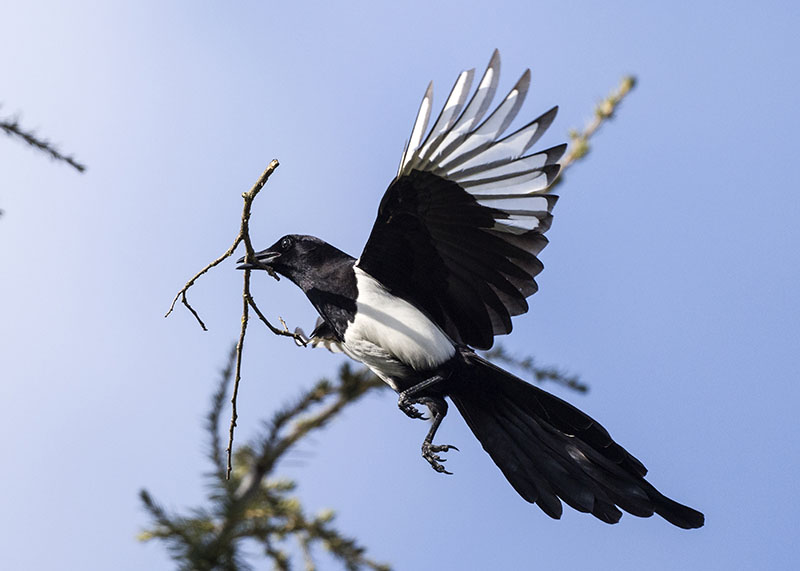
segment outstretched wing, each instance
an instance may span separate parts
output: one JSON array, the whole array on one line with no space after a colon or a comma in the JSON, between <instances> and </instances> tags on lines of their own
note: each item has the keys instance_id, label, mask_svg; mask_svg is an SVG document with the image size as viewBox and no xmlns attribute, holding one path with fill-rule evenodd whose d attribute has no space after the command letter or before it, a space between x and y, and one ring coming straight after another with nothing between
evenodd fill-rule
<instances>
[{"instance_id":1,"label":"outstretched wing","mask_svg":"<svg viewBox=\"0 0 800 571\"><path fill-rule=\"evenodd\" d=\"M484 119L496 91L500 64L499 53L495 51L478 86L466 104L475 71L462 71L434 125L426 134L432 99L432 86L428 86L396 177L384 194L373 229L357 265L396 294L425 311L454 341L480 349L490 349L494 336L511 332L511 317L528 311L526 299L538 289L534 278L543 268L537 256L548 240L542 235L549 228L556 196L544 194L559 172L558 161L565 151L566 144L526 155L554 119L558 108L553 108L511 134L503 136L520 109L531 81L527 70L501 103Z\"/></svg>"}]
</instances>

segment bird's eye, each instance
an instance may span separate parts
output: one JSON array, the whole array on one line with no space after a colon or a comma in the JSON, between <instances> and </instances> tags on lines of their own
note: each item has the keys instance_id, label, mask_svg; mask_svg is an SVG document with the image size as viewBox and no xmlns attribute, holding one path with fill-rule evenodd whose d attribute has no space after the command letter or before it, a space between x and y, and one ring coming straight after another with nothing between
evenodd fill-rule
<instances>
[{"instance_id":1,"label":"bird's eye","mask_svg":"<svg viewBox=\"0 0 800 571\"><path fill-rule=\"evenodd\" d=\"M290 237L284 237L281 241L280 246L282 250L287 250L291 247L292 241Z\"/></svg>"}]
</instances>

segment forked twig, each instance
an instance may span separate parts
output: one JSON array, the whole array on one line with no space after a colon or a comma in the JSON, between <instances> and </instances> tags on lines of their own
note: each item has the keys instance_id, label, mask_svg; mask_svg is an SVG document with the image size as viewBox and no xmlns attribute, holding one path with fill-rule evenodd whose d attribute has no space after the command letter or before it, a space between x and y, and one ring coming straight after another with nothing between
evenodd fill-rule
<instances>
[{"instance_id":1,"label":"forked twig","mask_svg":"<svg viewBox=\"0 0 800 571\"><path fill-rule=\"evenodd\" d=\"M274 158L250 190L242 195L244 203L239 233L228 250L215 260L207 265L190 279L176 295L164 317L169 316L174 309L176 303L179 298L196 319L204 331L207 331L207 327L187 299L186 294L189 288L193 286L197 279L232 255L240 243L244 242L247 251L245 258L246 262L258 265L249 235L249 222L253 201L270 176L279 165L278 161ZM270 268L263 266L273 277L278 278ZM245 273L246 279L250 277L247 269Z\"/></svg>"},{"instance_id":2,"label":"forked twig","mask_svg":"<svg viewBox=\"0 0 800 571\"><path fill-rule=\"evenodd\" d=\"M219 257L207 265L191 278L175 296L165 316L170 316L179 298L195 318L203 330L207 332L207 328L197 312L188 301L186 293L201 276L228 258L232 256L239 244L244 243L246 251L245 262L265 270L276 279L280 279L271 268L262 264L256 259L249 232L249 223L253 201L280 163L273 159L250 190L242 194L244 202L239 232L230 248ZM258 317L274 334L293 338L297 344L304 346L308 343L302 335L290 331L282 319L283 330L274 326L264 315L257 306L250 292L250 283L251 269L244 269L243 308L240 335L237 343L234 384L231 400L232 408L228 445L226 449L227 461L227 470L226 475L229 479L232 468L232 452L234 433L238 418L237 407L238 390L241 378L242 353L249 317L249 307L253 309Z\"/></svg>"}]
</instances>

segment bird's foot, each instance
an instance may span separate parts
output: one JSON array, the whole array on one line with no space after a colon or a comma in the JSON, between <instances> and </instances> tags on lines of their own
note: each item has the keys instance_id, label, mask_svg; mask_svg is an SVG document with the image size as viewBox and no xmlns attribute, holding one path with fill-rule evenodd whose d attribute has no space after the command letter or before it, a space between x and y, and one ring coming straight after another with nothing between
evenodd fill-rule
<instances>
[{"instance_id":1,"label":"bird's foot","mask_svg":"<svg viewBox=\"0 0 800 571\"><path fill-rule=\"evenodd\" d=\"M398 406L402 412L412 419L416 419L427 420L428 418L416 408L415 404L420 404L419 399L412 399L402 393L401 392L398 402Z\"/></svg>"},{"instance_id":2,"label":"bird's foot","mask_svg":"<svg viewBox=\"0 0 800 571\"><path fill-rule=\"evenodd\" d=\"M447 461L437 454L447 452L450 450L454 450L458 451L458 448L452 445L435 445L430 442L426 441L422 445L422 457L429 462L431 466L436 472L451 475L453 474L446 470L444 466L440 463Z\"/></svg>"},{"instance_id":3,"label":"bird's foot","mask_svg":"<svg viewBox=\"0 0 800 571\"><path fill-rule=\"evenodd\" d=\"M424 405L429 409L432 421L431 426L421 448L423 457L437 473L453 474L446 470L442 463L447 461L438 454L454 450L458 451L458 448L452 445L436 445L432 443L438 428L448 411L448 405L442 396L432 395L418 396L420 391L442 380L438 375L414 387L401 393L398 400L398 406L409 418L428 420L420 411L416 409L415 405Z\"/></svg>"}]
</instances>

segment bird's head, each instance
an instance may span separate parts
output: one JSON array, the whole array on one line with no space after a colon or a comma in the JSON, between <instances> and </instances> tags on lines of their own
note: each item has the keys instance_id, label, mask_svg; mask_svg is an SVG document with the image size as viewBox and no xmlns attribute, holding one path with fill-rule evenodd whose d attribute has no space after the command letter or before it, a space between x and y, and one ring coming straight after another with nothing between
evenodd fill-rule
<instances>
[{"instance_id":1,"label":"bird's head","mask_svg":"<svg viewBox=\"0 0 800 571\"><path fill-rule=\"evenodd\" d=\"M245 263L245 257L239 259L237 269L264 269L265 266L286 277L303 288L313 282L317 274L329 263L338 261L342 258L353 259L324 241L313 236L292 234L284 236L267 249L255 253L255 259L258 263Z\"/></svg>"}]
</instances>

